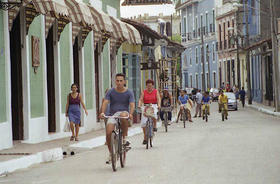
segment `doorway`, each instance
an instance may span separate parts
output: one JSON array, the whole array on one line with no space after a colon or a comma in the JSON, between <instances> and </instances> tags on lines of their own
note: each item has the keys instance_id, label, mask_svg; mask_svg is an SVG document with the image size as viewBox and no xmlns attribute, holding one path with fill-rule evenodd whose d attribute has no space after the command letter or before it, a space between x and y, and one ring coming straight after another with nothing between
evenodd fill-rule
<instances>
[{"instance_id":1,"label":"doorway","mask_svg":"<svg viewBox=\"0 0 280 184\"><path fill-rule=\"evenodd\" d=\"M79 51L78 36L75 39L75 41L73 47L73 62L74 78L74 83L78 85L80 88L80 81L79 72L80 74L79 69Z\"/></svg>"},{"instance_id":2,"label":"doorway","mask_svg":"<svg viewBox=\"0 0 280 184\"><path fill-rule=\"evenodd\" d=\"M10 53L11 81L11 102L12 122L12 126L13 140L23 140L24 136L24 130L23 109L23 96L22 89L23 91L22 80L22 71L21 38L21 34L20 17L20 13L19 13L13 23L13 26L11 31L10 32Z\"/></svg>"},{"instance_id":3,"label":"doorway","mask_svg":"<svg viewBox=\"0 0 280 184\"><path fill-rule=\"evenodd\" d=\"M100 84L99 77L100 73L99 72L99 54L98 49L99 51L99 46L97 43L94 51L94 55L95 69L95 88L96 104L96 110L97 116L96 116L97 118L96 119L98 123L100 121L99 117L100 109L100 101L99 97L100 95L99 88Z\"/></svg>"},{"instance_id":4,"label":"doorway","mask_svg":"<svg viewBox=\"0 0 280 184\"><path fill-rule=\"evenodd\" d=\"M48 102L48 131L51 132L56 132L56 110L55 106L56 102L55 93L55 83L54 64L54 45L53 47L54 39L54 28L53 25L49 31L46 41L46 48L47 68L47 82Z\"/></svg>"}]
</instances>

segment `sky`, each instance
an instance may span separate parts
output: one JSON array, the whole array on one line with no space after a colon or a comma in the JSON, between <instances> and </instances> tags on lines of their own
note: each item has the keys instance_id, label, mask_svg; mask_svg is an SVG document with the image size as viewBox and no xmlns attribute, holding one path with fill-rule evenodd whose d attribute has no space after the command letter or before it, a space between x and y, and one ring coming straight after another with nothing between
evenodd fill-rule
<instances>
[{"instance_id":1,"label":"sky","mask_svg":"<svg viewBox=\"0 0 280 184\"><path fill-rule=\"evenodd\" d=\"M158 15L159 13L163 13L163 15L170 15L174 13L175 13L175 9L174 5L170 4L166 4L168 5L154 5L130 6L121 6L121 17L128 18L140 15L144 15L144 13L148 13L150 15ZM121 3L123 2L122 0Z\"/></svg>"}]
</instances>

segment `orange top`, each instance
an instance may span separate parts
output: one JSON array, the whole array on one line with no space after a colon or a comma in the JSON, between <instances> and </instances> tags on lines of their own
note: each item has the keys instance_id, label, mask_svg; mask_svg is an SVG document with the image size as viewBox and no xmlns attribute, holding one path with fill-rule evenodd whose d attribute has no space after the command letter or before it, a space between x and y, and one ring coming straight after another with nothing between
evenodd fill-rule
<instances>
[{"instance_id":1,"label":"orange top","mask_svg":"<svg viewBox=\"0 0 280 184\"><path fill-rule=\"evenodd\" d=\"M157 90L155 89L150 93L146 90L144 90L144 99L143 97L144 104L148 104L152 103L153 104L157 104Z\"/></svg>"}]
</instances>

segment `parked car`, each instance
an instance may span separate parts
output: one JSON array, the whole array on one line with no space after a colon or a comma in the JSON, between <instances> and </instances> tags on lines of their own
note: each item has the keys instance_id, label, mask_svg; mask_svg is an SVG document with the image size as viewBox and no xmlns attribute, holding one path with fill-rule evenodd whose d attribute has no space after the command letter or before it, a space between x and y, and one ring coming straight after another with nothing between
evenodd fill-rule
<instances>
[{"instance_id":1,"label":"parked car","mask_svg":"<svg viewBox=\"0 0 280 184\"><path fill-rule=\"evenodd\" d=\"M238 104L235 94L231 92L226 92L224 93L228 98L228 110L238 110Z\"/></svg>"},{"instance_id":2,"label":"parked car","mask_svg":"<svg viewBox=\"0 0 280 184\"><path fill-rule=\"evenodd\" d=\"M219 89L215 88L211 88L210 91L210 96L213 102L214 101L218 101L219 93Z\"/></svg>"}]
</instances>

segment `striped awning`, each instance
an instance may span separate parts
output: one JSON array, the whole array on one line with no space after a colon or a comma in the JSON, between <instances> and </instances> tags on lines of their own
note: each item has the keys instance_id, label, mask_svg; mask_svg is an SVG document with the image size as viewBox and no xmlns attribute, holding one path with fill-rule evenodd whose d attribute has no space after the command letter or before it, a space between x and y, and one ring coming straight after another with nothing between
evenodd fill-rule
<instances>
[{"instance_id":1,"label":"striped awning","mask_svg":"<svg viewBox=\"0 0 280 184\"><path fill-rule=\"evenodd\" d=\"M140 34L137 29L135 29L132 25L126 24L127 28L129 32L130 38L131 36L132 43L136 45L140 45L142 44L142 40Z\"/></svg>"},{"instance_id":2,"label":"striped awning","mask_svg":"<svg viewBox=\"0 0 280 184\"><path fill-rule=\"evenodd\" d=\"M21 7L16 6L13 8L8 10L9 24L9 30L11 31L14 19L16 18L19 12L20 8ZM31 3L31 0L23 0L22 6L26 6L27 4ZM8 2L16 2L16 0L8 0Z\"/></svg>"},{"instance_id":3,"label":"striped awning","mask_svg":"<svg viewBox=\"0 0 280 184\"><path fill-rule=\"evenodd\" d=\"M100 10L98 10L93 7L89 5L88 6L89 8L91 13L94 24L93 28L95 33L94 34L95 38L94 36L95 45L101 38L104 45L105 44L108 38L111 37L113 30L113 28L109 15Z\"/></svg>"},{"instance_id":4,"label":"striped awning","mask_svg":"<svg viewBox=\"0 0 280 184\"><path fill-rule=\"evenodd\" d=\"M59 36L65 26L68 22L67 18L69 15L66 5L64 1L65 0L24 0L22 6L26 6L26 14L27 26L28 28L34 18L37 14L41 14L45 15L45 33L47 37L48 33L48 32L52 25L56 18L57 20L58 18L58 28L59 30L58 32ZM19 7L14 8L16 9L9 10L9 30L11 30L13 22L13 21L16 17L19 11ZM10 2L14 1L15 0L10 0Z\"/></svg>"},{"instance_id":5,"label":"striped awning","mask_svg":"<svg viewBox=\"0 0 280 184\"><path fill-rule=\"evenodd\" d=\"M113 39L114 39L118 42L122 43L126 41L130 42L132 41L129 36L128 30L125 24L126 23L124 23L118 19L115 18L110 16L111 21L113 26L114 31L113 32Z\"/></svg>"},{"instance_id":6,"label":"striped awning","mask_svg":"<svg viewBox=\"0 0 280 184\"><path fill-rule=\"evenodd\" d=\"M73 45L76 37L82 29L83 34L84 34L83 38L85 38L86 35L85 34L89 32L94 24L94 22L92 18L91 12L88 6L84 3L79 1L79 2L75 0L65 0L65 2L67 6L69 14L69 18L72 23L72 41Z\"/></svg>"},{"instance_id":7,"label":"striped awning","mask_svg":"<svg viewBox=\"0 0 280 184\"><path fill-rule=\"evenodd\" d=\"M69 23L67 16L68 17L69 17L69 13L66 5L64 1L65 0L32 0L34 6L37 11L41 14L45 15L45 33L46 37L47 37L49 29L51 28L56 18L58 21L58 38L60 38L60 35L67 23Z\"/></svg>"}]
</instances>

